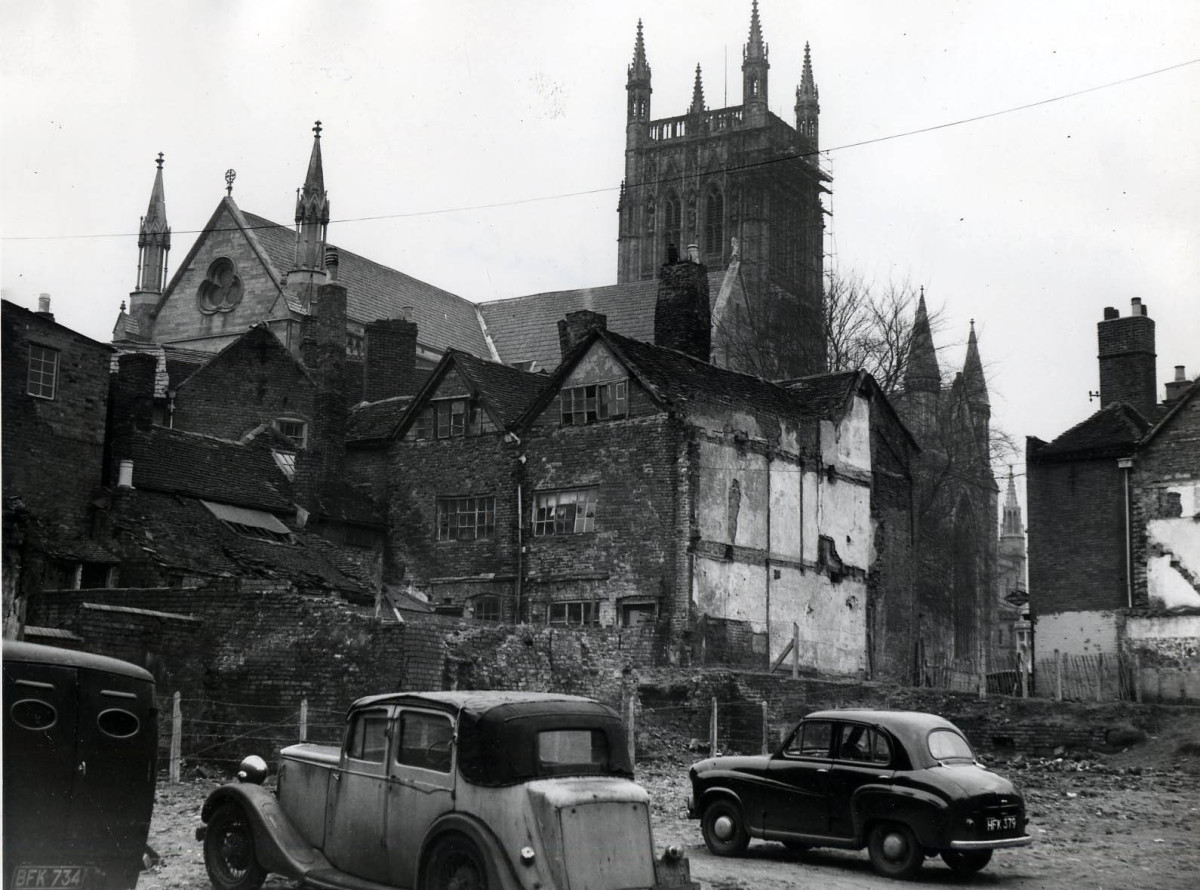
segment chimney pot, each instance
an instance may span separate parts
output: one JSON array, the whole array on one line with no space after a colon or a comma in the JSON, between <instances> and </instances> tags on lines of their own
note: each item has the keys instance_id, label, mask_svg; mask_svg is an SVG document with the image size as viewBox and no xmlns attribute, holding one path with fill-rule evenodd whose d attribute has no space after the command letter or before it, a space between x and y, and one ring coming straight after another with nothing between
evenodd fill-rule
<instances>
[{"instance_id":1,"label":"chimney pot","mask_svg":"<svg viewBox=\"0 0 1200 890\"><path fill-rule=\"evenodd\" d=\"M1119 318L1119 311L1114 307L1105 307L1103 316L1105 321Z\"/></svg>"},{"instance_id":2,"label":"chimney pot","mask_svg":"<svg viewBox=\"0 0 1200 890\"><path fill-rule=\"evenodd\" d=\"M133 461L130 459L122 459L119 463L119 467L117 487L120 489L129 490L133 489Z\"/></svg>"},{"instance_id":3,"label":"chimney pot","mask_svg":"<svg viewBox=\"0 0 1200 890\"><path fill-rule=\"evenodd\" d=\"M402 307L400 316L402 320L408 321L412 321L413 308L411 305Z\"/></svg>"},{"instance_id":4,"label":"chimney pot","mask_svg":"<svg viewBox=\"0 0 1200 890\"><path fill-rule=\"evenodd\" d=\"M50 293L40 293L38 299L38 313L50 313L51 298Z\"/></svg>"},{"instance_id":5,"label":"chimney pot","mask_svg":"<svg viewBox=\"0 0 1200 890\"><path fill-rule=\"evenodd\" d=\"M699 254L698 245L692 242L687 248L689 260L694 263L699 263Z\"/></svg>"},{"instance_id":6,"label":"chimney pot","mask_svg":"<svg viewBox=\"0 0 1200 890\"><path fill-rule=\"evenodd\" d=\"M339 257L337 248L333 246L327 246L325 250L325 265L329 281L336 281L338 278L338 273Z\"/></svg>"},{"instance_id":7,"label":"chimney pot","mask_svg":"<svg viewBox=\"0 0 1200 890\"><path fill-rule=\"evenodd\" d=\"M1185 369L1185 365L1175 365L1175 382L1183 382L1187 380Z\"/></svg>"}]
</instances>

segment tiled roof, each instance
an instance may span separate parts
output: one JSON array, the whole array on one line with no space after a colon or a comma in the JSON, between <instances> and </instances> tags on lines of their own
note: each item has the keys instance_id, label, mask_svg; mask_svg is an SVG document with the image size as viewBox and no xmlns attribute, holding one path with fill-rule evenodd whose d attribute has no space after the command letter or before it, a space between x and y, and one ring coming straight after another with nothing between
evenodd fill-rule
<instances>
[{"instance_id":1,"label":"tiled roof","mask_svg":"<svg viewBox=\"0 0 1200 890\"><path fill-rule=\"evenodd\" d=\"M1077 458L1094 458L1131 455L1139 442L1150 428L1150 424L1134 407L1122 402L1114 402L1103 408L1084 421L1068 430L1049 443L1029 451L1029 458L1035 461Z\"/></svg>"},{"instance_id":2,"label":"tiled roof","mask_svg":"<svg viewBox=\"0 0 1200 890\"><path fill-rule=\"evenodd\" d=\"M236 532L218 519L195 498L140 489L136 489L114 504L114 522L147 557L164 568L205 576L234 576L283 579L309 590L336 590L363 601L373 598L371 585L357 570L353 559L340 553L336 545L318 536L298 531L293 532L294 543L288 544L263 540Z\"/></svg>"},{"instance_id":3,"label":"tiled roof","mask_svg":"<svg viewBox=\"0 0 1200 890\"><path fill-rule=\"evenodd\" d=\"M659 282L656 278L601 287L542 293L480 303L478 307L502 361L508 363L536 361L538 370L551 370L558 366L561 358L557 322L572 311L589 310L607 315L607 329L633 339L650 342L654 339L654 314ZM722 270L709 273L710 303L715 303L725 274Z\"/></svg>"},{"instance_id":4,"label":"tiled roof","mask_svg":"<svg viewBox=\"0 0 1200 890\"><path fill-rule=\"evenodd\" d=\"M347 288L347 312L350 319L364 324L378 319L399 318L404 307L412 307L412 320L417 323L421 343L439 350L455 348L482 355L488 354L474 304L463 298L339 247L338 282ZM245 219L276 267L282 270L289 269L293 262L295 235L291 228L243 211Z\"/></svg>"},{"instance_id":5,"label":"tiled roof","mask_svg":"<svg viewBox=\"0 0 1200 890\"><path fill-rule=\"evenodd\" d=\"M346 443L363 442L386 439L395 429L413 396L398 396L374 402L359 404L351 407L348 413Z\"/></svg>"},{"instance_id":6,"label":"tiled roof","mask_svg":"<svg viewBox=\"0 0 1200 890\"><path fill-rule=\"evenodd\" d=\"M858 386L860 375L860 371L845 371L810 376L784 382L783 386L796 395L807 411L825 417L832 417L840 411Z\"/></svg>"},{"instance_id":7,"label":"tiled roof","mask_svg":"<svg viewBox=\"0 0 1200 890\"><path fill-rule=\"evenodd\" d=\"M134 437L134 488L176 493L218 502L273 511L289 511L293 509L286 480L267 447L252 444L243 445L216 438L153 426L149 431Z\"/></svg>"},{"instance_id":8,"label":"tiled roof","mask_svg":"<svg viewBox=\"0 0 1200 890\"><path fill-rule=\"evenodd\" d=\"M466 353L454 352L453 359L460 371L477 387L484 398L497 412L506 428L516 421L535 398L546 386L549 380L548 375L522 371L499 363L487 361Z\"/></svg>"}]
</instances>

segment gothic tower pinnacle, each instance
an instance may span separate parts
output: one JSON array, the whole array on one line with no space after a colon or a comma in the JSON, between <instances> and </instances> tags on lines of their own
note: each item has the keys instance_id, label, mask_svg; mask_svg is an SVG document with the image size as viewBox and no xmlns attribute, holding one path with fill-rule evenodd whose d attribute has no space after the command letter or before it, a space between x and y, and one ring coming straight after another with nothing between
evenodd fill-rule
<instances>
[{"instance_id":1,"label":"gothic tower pinnacle","mask_svg":"<svg viewBox=\"0 0 1200 890\"><path fill-rule=\"evenodd\" d=\"M627 116L628 132L631 137L636 123L638 132L645 131L650 118L651 71L647 61L644 42L642 22L639 18L633 58L628 68L626 86L628 97Z\"/></svg>"},{"instance_id":2,"label":"gothic tower pinnacle","mask_svg":"<svg viewBox=\"0 0 1200 890\"><path fill-rule=\"evenodd\" d=\"M296 242L293 268L288 275L288 283L300 296L306 306L315 294L317 286L324 282L324 257L329 219L329 202L324 186L321 146L321 122L317 121L313 127L314 141L304 184L297 192L295 216Z\"/></svg>"},{"instance_id":3,"label":"gothic tower pinnacle","mask_svg":"<svg viewBox=\"0 0 1200 890\"><path fill-rule=\"evenodd\" d=\"M938 408L942 383L925 300L924 291L922 286L915 315L904 377L904 401L908 421L919 439L928 436L935 428L938 422Z\"/></svg>"},{"instance_id":4,"label":"gothic tower pinnacle","mask_svg":"<svg viewBox=\"0 0 1200 890\"><path fill-rule=\"evenodd\" d=\"M146 215L140 220L138 246L139 252L137 285L135 291L131 292L129 302L130 314L138 323L142 334L148 336L152 327L154 311L166 285L167 279L167 260L171 244L171 231L167 219L163 178L164 155L160 152L156 160L157 168Z\"/></svg>"},{"instance_id":5,"label":"gothic tower pinnacle","mask_svg":"<svg viewBox=\"0 0 1200 890\"><path fill-rule=\"evenodd\" d=\"M810 47L807 41L805 47L801 82L796 91L795 113L796 117L796 129L804 147L809 151L816 151L819 146L819 93L813 76Z\"/></svg>"},{"instance_id":6,"label":"gothic tower pinnacle","mask_svg":"<svg viewBox=\"0 0 1200 890\"><path fill-rule=\"evenodd\" d=\"M979 411L990 417L990 404L974 326L974 319L971 319L966 358L964 363L963 372L964 384L969 404L973 411Z\"/></svg>"},{"instance_id":7,"label":"gothic tower pinnacle","mask_svg":"<svg viewBox=\"0 0 1200 890\"><path fill-rule=\"evenodd\" d=\"M697 63L693 91L692 103L688 113L693 114L700 114L704 112L706 107L705 103L702 79L701 66Z\"/></svg>"},{"instance_id":8,"label":"gothic tower pinnacle","mask_svg":"<svg viewBox=\"0 0 1200 890\"><path fill-rule=\"evenodd\" d=\"M747 120L750 125L759 126L766 122L767 114L769 61L767 47L763 40L757 0L753 0L748 42L743 47L743 103Z\"/></svg>"}]
</instances>

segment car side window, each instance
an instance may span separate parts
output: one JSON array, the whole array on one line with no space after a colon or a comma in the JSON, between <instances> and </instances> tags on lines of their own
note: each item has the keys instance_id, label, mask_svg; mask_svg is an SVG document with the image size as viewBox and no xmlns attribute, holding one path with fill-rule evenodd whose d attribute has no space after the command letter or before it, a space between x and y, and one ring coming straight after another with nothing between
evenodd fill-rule
<instances>
[{"instance_id":1,"label":"car side window","mask_svg":"<svg viewBox=\"0 0 1200 890\"><path fill-rule=\"evenodd\" d=\"M787 755L806 757L829 757L832 737L833 724L825 721L804 722L794 735L785 752Z\"/></svg>"},{"instance_id":2,"label":"car side window","mask_svg":"<svg viewBox=\"0 0 1200 890\"><path fill-rule=\"evenodd\" d=\"M397 764L427 769L444 773L450 772L453 729L450 719L444 715L405 710L400 716L399 729L400 738L396 758Z\"/></svg>"},{"instance_id":3,"label":"car side window","mask_svg":"<svg viewBox=\"0 0 1200 890\"><path fill-rule=\"evenodd\" d=\"M388 715L386 711L367 711L354 714L347 737L346 754L351 759L376 763L382 763L386 760Z\"/></svg>"},{"instance_id":4,"label":"car side window","mask_svg":"<svg viewBox=\"0 0 1200 890\"><path fill-rule=\"evenodd\" d=\"M874 764L888 764L891 759L891 750L889 740L877 729L855 724L844 724L841 729L840 741L837 750L837 759Z\"/></svg>"}]
</instances>

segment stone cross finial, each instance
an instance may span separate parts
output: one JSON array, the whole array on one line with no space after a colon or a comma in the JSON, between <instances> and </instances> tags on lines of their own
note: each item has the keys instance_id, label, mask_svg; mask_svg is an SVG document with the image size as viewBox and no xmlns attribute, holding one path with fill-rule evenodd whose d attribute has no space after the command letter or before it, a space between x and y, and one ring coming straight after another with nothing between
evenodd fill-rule
<instances>
[{"instance_id":1,"label":"stone cross finial","mask_svg":"<svg viewBox=\"0 0 1200 890\"><path fill-rule=\"evenodd\" d=\"M225 180L227 184L227 194L231 196L233 184L236 178L236 172L232 167L225 172Z\"/></svg>"},{"instance_id":2,"label":"stone cross finial","mask_svg":"<svg viewBox=\"0 0 1200 890\"><path fill-rule=\"evenodd\" d=\"M164 162L164 153L160 152L157 157L157 161L156 161L158 169L162 170Z\"/></svg>"},{"instance_id":3,"label":"stone cross finial","mask_svg":"<svg viewBox=\"0 0 1200 890\"><path fill-rule=\"evenodd\" d=\"M317 120L313 128L313 132L319 140L322 128L322 124L320 120Z\"/></svg>"}]
</instances>

